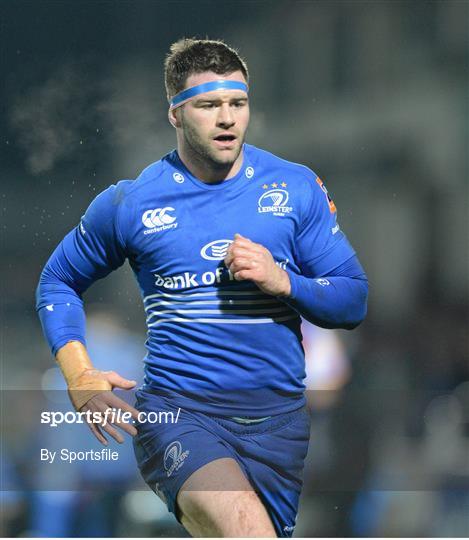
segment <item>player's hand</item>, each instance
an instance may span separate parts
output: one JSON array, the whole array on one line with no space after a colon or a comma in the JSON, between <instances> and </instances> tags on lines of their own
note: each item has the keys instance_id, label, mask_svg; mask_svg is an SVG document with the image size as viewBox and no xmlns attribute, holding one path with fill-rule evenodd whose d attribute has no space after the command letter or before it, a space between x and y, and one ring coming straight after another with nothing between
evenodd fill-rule
<instances>
[{"instance_id":1,"label":"player's hand","mask_svg":"<svg viewBox=\"0 0 469 540\"><path fill-rule=\"evenodd\" d=\"M260 244L255 243L239 234L235 234L234 240L230 246L224 261L226 266L237 281L247 280L251 280L265 293L275 296L289 296L291 292L291 286L288 274L276 264L269 250Z\"/></svg>"},{"instance_id":2,"label":"player's hand","mask_svg":"<svg viewBox=\"0 0 469 540\"><path fill-rule=\"evenodd\" d=\"M89 369L84 371L69 389L69 393L73 404L79 403L86 399L88 391L95 393L78 410L82 412L100 413L101 423L92 422L85 415L84 419L97 439L105 446L109 443L103 434L103 430L119 443L125 442L122 434L116 429L117 427L132 436L136 435L137 431L131 420L137 420L138 411L112 392L113 387L128 390L135 388L136 382L125 379L113 371L102 371L94 369ZM130 413L131 419L126 418L124 422L121 417L124 412ZM121 414L116 413L120 410Z\"/></svg>"}]
</instances>

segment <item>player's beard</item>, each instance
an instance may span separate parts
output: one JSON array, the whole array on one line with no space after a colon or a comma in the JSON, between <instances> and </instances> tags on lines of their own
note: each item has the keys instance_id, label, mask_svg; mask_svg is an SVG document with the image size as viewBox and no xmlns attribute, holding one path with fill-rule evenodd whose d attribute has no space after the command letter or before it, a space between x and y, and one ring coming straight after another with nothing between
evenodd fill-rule
<instances>
[{"instance_id":1,"label":"player's beard","mask_svg":"<svg viewBox=\"0 0 469 540\"><path fill-rule=\"evenodd\" d=\"M201 162L213 169L219 170L228 169L232 166L239 156L244 142L244 132L242 137L236 137L235 146L232 151L221 151L211 146L212 140L204 140L197 131L190 123L185 121L183 114L181 120L183 130L183 134L187 149L191 155L191 159Z\"/></svg>"}]
</instances>

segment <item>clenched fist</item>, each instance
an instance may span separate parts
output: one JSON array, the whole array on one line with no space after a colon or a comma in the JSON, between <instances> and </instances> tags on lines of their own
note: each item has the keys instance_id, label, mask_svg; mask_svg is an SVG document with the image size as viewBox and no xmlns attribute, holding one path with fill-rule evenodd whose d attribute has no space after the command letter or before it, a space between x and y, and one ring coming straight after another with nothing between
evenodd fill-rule
<instances>
[{"instance_id":1,"label":"clenched fist","mask_svg":"<svg viewBox=\"0 0 469 540\"><path fill-rule=\"evenodd\" d=\"M263 246L252 241L239 234L235 234L234 241L229 247L227 255L224 260L226 266L237 281L248 280L252 280L264 293L274 296L289 296L291 292L291 286L289 277L286 271L280 268L275 262L269 250Z\"/></svg>"}]
</instances>

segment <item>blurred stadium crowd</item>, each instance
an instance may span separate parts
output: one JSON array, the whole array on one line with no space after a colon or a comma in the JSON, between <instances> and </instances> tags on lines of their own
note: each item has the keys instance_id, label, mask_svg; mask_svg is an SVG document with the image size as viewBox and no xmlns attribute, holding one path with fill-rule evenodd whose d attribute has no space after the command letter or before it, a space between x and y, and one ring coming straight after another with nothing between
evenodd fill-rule
<instances>
[{"instance_id":1,"label":"blurred stadium crowd","mask_svg":"<svg viewBox=\"0 0 469 540\"><path fill-rule=\"evenodd\" d=\"M211 2L114 2L45 2L2 2L5 86L0 90L7 113L2 120L2 236L1 499L0 532L3 536L181 536L185 533L138 477L130 443L126 442L117 465L100 469L84 465L57 473L62 483L54 483L36 457L51 436L56 444L82 444L88 433L41 431L37 414L51 388L60 388L60 379L44 340L34 311L34 292L41 268L53 248L78 219L94 195L118 179L135 177L141 169L174 147L174 136L167 120L161 65L168 45L181 36L223 37L247 58L251 73L252 122L247 141L310 167L323 178L338 207L339 221L357 251L370 279L369 316L354 333L327 331L304 325L308 394L313 424L296 536L469 536L468 151L468 3L463 1ZM143 310L128 266L93 287L85 296L89 313L89 342L96 364L140 379L145 336Z\"/></svg>"}]
</instances>

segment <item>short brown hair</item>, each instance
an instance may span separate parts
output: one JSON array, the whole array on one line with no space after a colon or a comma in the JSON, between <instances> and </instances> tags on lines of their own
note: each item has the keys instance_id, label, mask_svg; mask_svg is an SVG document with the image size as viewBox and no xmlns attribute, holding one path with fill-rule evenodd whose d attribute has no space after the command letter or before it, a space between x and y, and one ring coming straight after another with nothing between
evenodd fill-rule
<instances>
[{"instance_id":1,"label":"short brown hair","mask_svg":"<svg viewBox=\"0 0 469 540\"><path fill-rule=\"evenodd\" d=\"M193 74L209 71L222 75L231 73L238 70L242 72L246 80L249 80L248 68L245 62L240 56L237 51L230 47L220 40L216 40L183 38L172 44L165 60L164 68L166 92L168 100L184 89L187 78Z\"/></svg>"}]
</instances>

